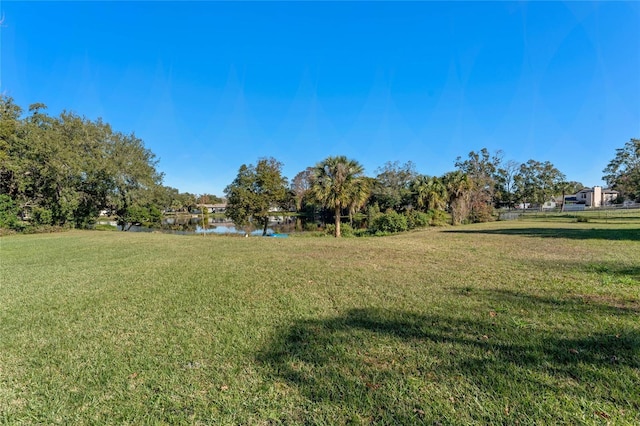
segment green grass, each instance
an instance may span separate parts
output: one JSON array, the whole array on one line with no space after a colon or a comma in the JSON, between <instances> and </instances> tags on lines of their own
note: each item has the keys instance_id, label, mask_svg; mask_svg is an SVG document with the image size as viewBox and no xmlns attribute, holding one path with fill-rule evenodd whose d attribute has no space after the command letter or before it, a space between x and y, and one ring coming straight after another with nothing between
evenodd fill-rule
<instances>
[{"instance_id":1,"label":"green grass","mask_svg":"<svg viewBox=\"0 0 640 426\"><path fill-rule=\"evenodd\" d=\"M385 238L229 238L138 233L94 232L7 236L0 239L0 424L608 424L640 424L640 229L636 225L515 221L413 232Z\"/></svg>"},{"instance_id":2,"label":"green grass","mask_svg":"<svg viewBox=\"0 0 640 426\"><path fill-rule=\"evenodd\" d=\"M636 225L640 225L640 209L628 209L620 208L616 209L599 208L580 211L571 211L561 212L556 210L552 211L534 211L520 212L522 218L528 221L557 222L578 222L582 221L592 223L617 224ZM514 214L518 211L512 211Z\"/></svg>"}]
</instances>

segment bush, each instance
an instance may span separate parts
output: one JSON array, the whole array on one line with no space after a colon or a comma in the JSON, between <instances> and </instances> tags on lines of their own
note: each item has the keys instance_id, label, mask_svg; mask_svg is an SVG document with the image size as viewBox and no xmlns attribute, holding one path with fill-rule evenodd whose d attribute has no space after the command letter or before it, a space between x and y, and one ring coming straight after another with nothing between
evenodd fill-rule
<instances>
[{"instance_id":1,"label":"bush","mask_svg":"<svg viewBox=\"0 0 640 426\"><path fill-rule=\"evenodd\" d=\"M52 211L48 209L40 207L34 207L31 212L32 220L34 225L51 225L53 218Z\"/></svg>"},{"instance_id":2,"label":"bush","mask_svg":"<svg viewBox=\"0 0 640 426\"><path fill-rule=\"evenodd\" d=\"M314 222L306 222L303 227L304 231L311 232L318 231L318 225Z\"/></svg>"},{"instance_id":3,"label":"bush","mask_svg":"<svg viewBox=\"0 0 640 426\"><path fill-rule=\"evenodd\" d=\"M148 213L149 220L147 226L156 226L161 225L162 219L162 212L158 207L154 205L150 205L148 208L149 215ZM209 210L205 209L206 213L205 214L207 225L209 217L208 212Z\"/></svg>"},{"instance_id":4,"label":"bush","mask_svg":"<svg viewBox=\"0 0 640 426\"><path fill-rule=\"evenodd\" d=\"M32 226L27 226L20 230L24 234L31 234L52 233L65 232L69 229L61 226L51 225L36 225Z\"/></svg>"},{"instance_id":5,"label":"bush","mask_svg":"<svg viewBox=\"0 0 640 426\"><path fill-rule=\"evenodd\" d=\"M433 226L445 226L451 223L451 216L444 211L440 210L430 210L429 213L431 214L430 225Z\"/></svg>"},{"instance_id":6,"label":"bush","mask_svg":"<svg viewBox=\"0 0 640 426\"><path fill-rule=\"evenodd\" d=\"M381 215L380 209L377 203L373 205L371 205L367 208L367 212L366 223L367 227L370 227L375 219Z\"/></svg>"},{"instance_id":7,"label":"bush","mask_svg":"<svg viewBox=\"0 0 640 426\"><path fill-rule=\"evenodd\" d=\"M5 194L0 194L0 228L16 229L19 228L19 223L18 216L19 208L13 199L9 196Z\"/></svg>"},{"instance_id":8,"label":"bush","mask_svg":"<svg viewBox=\"0 0 640 426\"><path fill-rule=\"evenodd\" d=\"M341 232L341 236L345 237L349 237L354 236L354 231L350 224L346 223L341 223L340 228ZM327 224L324 230L326 235L334 236L335 234L335 224Z\"/></svg>"},{"instance_id":9,"label":"bush","mask_svg":"<svg viewBox=\"0 0 640 426\"><path fill-rule=\"evenodd\" d=\"M341 231L341 235L345 237L350 237L354 236L354 230L352 226L348 223L341 223L341 227L340 225Z\"/></svg>"},{"instance_id":10,"label":"bush","mask_svg":"<svg viewBox=\"0 0 640 426\"><path fill-rule=\"evenodd\" d=\"M493 206L487 204L481 203L475 203L472 207L471 212L469 216L469 222L474 223L478 223L489 222L495 220L493 213Z\"/></svg>"},{"instance_id":11,"label":"bush","mask_svg":"<svg viewBox=\"0 0 640 426\"><path fill-rule=\"evenodd\" d=\"M432 212L426 213L414 210L410 210L405 213L407 220L407 225L408 229L423 228L429 226L431 220Z\"/></svg>"},{"instance_id":12,"label":"bush","mask_svg":"<svg viewBox=\"0 0 640 426\"><path fill-rule=\"evenodd\" d=\"M369 229L373 234L378 235L378 233L390 233L403 232L408 230L407 217L394 211L389 212L381 215L374 218L372 223L369 228Z\"/></svg>"},{"instance_id":13,"label":"bush","mask_svg":"<svg viewBox=\"0 0 640 426\"><path fill-rule=\"evenodd\" d=\"M368 229L357 229L353 231L353 236L356 237L365 237L371 235Z\"/></svg>"}]
</instances>

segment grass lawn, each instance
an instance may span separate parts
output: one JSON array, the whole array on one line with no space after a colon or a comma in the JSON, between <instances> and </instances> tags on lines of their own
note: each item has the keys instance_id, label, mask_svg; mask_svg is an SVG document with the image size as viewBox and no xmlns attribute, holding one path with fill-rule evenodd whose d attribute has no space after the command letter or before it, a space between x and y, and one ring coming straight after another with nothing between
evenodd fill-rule
<instances>
[{"instance_id":1,"label":"grass lawn","mask_svg":"<svg viewBox=\"0 0 640 426\"><path fill-rule=\"evenodd\" d=\"M381 238L248 238L89 231L4 237L0 239L0 424L625 424L640 425L640 224L546 222L538 220L497 223L428 230Z\"/></svg>"}]
</instances>

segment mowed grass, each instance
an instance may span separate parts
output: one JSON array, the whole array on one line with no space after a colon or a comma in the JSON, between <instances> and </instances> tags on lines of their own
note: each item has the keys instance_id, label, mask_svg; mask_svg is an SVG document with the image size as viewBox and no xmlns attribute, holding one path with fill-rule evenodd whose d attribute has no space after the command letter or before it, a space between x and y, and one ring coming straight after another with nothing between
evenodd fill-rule
<instances>
[{"instance_id":1,"label":"mowed grass","mask_svg":"<svg viewBox=\"0 0 640 426\"><path fill-rule=\"evenodd\" d=\"M382 238L250 238L106 232L81 232L3 237L0 241L0 424L636 424L640 424L640 225L539 222L507 222L429 230Z\"/></svg>"},{"instance_id":2,"label":"mowed grass","mask_svg":"<svg viewBox=\"0 0 640 426\"><path fill-rule=\"evenodd\" d=\"M520 217L528 221L536 221L551 222L555 221L562 222L570 222L581 221L593 223L604 223L636 225L640 224L640 209L627 209L623 208L613 209L597 209L593 209L578 211L567 211L563 212L553 211L535 211L529 210L523 213L513 209L510 214L520 214Z\"/></svg>"}]
</instances>

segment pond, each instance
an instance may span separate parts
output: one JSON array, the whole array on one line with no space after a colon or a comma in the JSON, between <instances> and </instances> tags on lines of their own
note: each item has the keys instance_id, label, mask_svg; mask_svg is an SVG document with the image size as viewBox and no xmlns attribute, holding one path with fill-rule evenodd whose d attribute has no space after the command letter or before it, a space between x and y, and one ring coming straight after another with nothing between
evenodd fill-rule
<instances>
[{"instance_id":1,"label":"pond","mask_svg":"<svg viewBox=\"0 0 640 426\"><path fill-rule=\"evenodd\" d=\"M252 231L248 234L242 229L238 229L231 223L227 223L223 225L212 225L206 229L204 229L199 225L192 227L188 227L184 229L156 228L152 228L139 225L133 225L126 230L129 232L156 232L179 235L209 234L222 235L230 235L245 234L255 236L262 236L262 229L259 229ZM267 236L274 237L286 237L287 233L282 233L272 228L267 228ZM103 221L97 223L116 227L118 231L122 231L122 227L117 225L116 221Z\"/></svg>"},{"instance_id":2,"label":"pond","mask_svg":"<svg viewBox=\"0 0 640 426\"><path fill-rule=\"evenodd\" d=\"M229 226L219 225L212 228L203 229L199 226L197 226L193 233L200 234L243 234L247 235L246 230L236 229L235 226ZM288 235L286 234L280 234L268 227L266 236L276 236L280 237ZM262 236L264 230L260 229L250 232L248 235L256 236Z\"/></svg>"}]
</instances>

